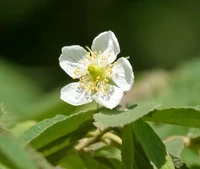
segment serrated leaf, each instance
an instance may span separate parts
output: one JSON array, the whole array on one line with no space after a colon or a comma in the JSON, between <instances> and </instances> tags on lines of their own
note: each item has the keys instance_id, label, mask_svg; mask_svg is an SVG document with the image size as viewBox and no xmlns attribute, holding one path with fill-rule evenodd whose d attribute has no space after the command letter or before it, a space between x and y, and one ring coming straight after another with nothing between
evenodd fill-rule
<instances>
[{"instance_id":1,"label":"serrated leaf","mask_svg":"<svg viewBox=\"0 0 200 169\"><path fill-rule=\"evenodd\" d=\"M1 163L10 168L17 169L38 169L34 163L31 159L27 152L25 151L25 147L20 144L12 137L1 133L0 138L0 163Z\"/></svg>"},{"instance_id":2,"label":"serrated leaf","mask_svg":"<svg viewBox=\"0 0 200 169\"><path fill-rule=\"evenodd\" d=\"M174 167L171 159L167 152L164 144L148 124L142 120L139 120L133 123L133 131L135 134L137 139L141 144L150 161L154 164L156 168L161 169L174 169Z\"/></svg>"},{"instance_id":3,"label":"serrated leaf","mask_svg":"<svg viewBox=\"0 0 200 169\"><path fill-rule=\"evenodd\" d=\"M165 123L177 125L200 128L200 109L191 107L187 107L185 108L169 108L165 109L155 110L146 116L142 118L144 118L144 120L155 122Z\"/></svg>"},{"instance_id":4,"label":"serrated leaf","mask_svg":"<svg viewBox=\"0 0 200 169\"><path fill-rule=\"evenodd\" d=\"M67 135L72 132L77 130L82 125L86 122L92 119L93 110L88 112L83 112L71 115L70 116L60 115L55 116L54 118L46 119L40 122L23 133L22 137L24 138L26 142L31 144L35 149L39 149L56 140L62 137Z\"/></svg>"},{"instance_id":5,"label":"serrated leaf","mask_svg":"<svg viewBox=\"0 0 200 169\"><path fill-rule=\"evenodd\" d=\"M123 126L137 120L150 112L156 109L159 105L158 103L154 103L150 102L152 103L144 103L133 106L126 111L123 111L104 109L98 113L94 114L94 118L96 122L96 123L101 124L108 127L112 127Z\"/></svg>"},{"instance_id":6,"label":"serrated leaf","mask_svg":"<svg viewBox=\"0 0 200 169\"><path fill-rule=\"evenodd\" d=\"M130 125L126 125L128 126L125 126L122 137L122 147L121 149L122 161L125 167L125 169L133 169L134 167L135 162L134 157L135 157L134 142L133 137L132 126Z\"/></svg>"}]
</instances>

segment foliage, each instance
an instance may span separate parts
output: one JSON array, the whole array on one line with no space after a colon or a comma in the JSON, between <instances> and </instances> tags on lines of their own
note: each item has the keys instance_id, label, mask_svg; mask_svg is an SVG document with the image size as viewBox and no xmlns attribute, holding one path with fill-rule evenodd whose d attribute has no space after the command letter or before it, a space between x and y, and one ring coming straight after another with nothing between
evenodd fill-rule
<instances>
[{"instance_id":1,"label":"foliage","mask_svg":"<svg viewBox=\"0 0 200 169\"><path fill-rule=\"evenodd\" d=\"M1 96L0 127L0 168L5 169L47 169L60 168L75 169L79 168L96 169L151 169L155 168L160 169L175 169L200 168L200 145L199 141L200 135L200 97L199 93L200 85L200 80L198 72L200 71L200 60L196 59L181 66L169 74L169 78L165 86L159 90L153 91L151 95L142 99L137 103L131 106L127 105L126 110L121 112L120 107L111 110L104 108L96 108L94 103L85 106L75 107L71 106L60 101L57 91L41 96L39 88L20 72L16 72L14 68L5 64L0 67L7 75L0 73L0 77L3 83L0 83ZM19 98L13 101L13 95ZM8 78L14 75L14 79ZM5 85L9 82L9 86Z\"/></svg>"}]
</instances>

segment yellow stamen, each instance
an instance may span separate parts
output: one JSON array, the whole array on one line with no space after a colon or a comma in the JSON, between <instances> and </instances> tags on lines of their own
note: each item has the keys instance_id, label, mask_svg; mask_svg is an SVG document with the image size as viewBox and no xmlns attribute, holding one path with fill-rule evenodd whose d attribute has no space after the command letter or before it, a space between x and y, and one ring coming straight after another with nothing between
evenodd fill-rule
<instances>
[{"instance_id":1,"label":"yellow stamen","mask_svg":"<svg viewBox=\"0 0 200 169\"><path fill-rule=\"evenodd\" d=\"M77 67L74 72L75 77L80 77L79 86L87 92L91 91L91 92L95 93L99 91L103 92L104 94L106 93L108 89L107 90L106 84L108 84L112 73L113 64L107 64L108 55L104 56L101 51L96 52L91 51L91 49L90 48L86 46L87 50L89 51L87 54L87 60L80 60L78 64L87 65L88 67L86 71L87 72L82 72L80 68L81 67ZM90 62L89 66L88 64L88 62Z\"/></svg>"}]
</instances>

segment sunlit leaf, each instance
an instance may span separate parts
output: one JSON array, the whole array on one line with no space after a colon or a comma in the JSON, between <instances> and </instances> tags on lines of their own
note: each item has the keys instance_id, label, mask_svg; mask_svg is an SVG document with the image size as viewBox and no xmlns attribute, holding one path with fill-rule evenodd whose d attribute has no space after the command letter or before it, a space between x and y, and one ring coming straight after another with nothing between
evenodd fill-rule
<instances>
[{"instance_id":1,"label":"sunlit leaf","mask_svg":"<svg viewBox=\"0 0 200 169\"><path fill-rule=\"evenodd\" d=\"M166 123L170 124L186 126L191 127L195 127L200 128L200 109L198 108L187 107L185 108L169 108L165 109L155 110L148 115L144 117L144 120L155 122Z\"/></svg>"},{"instance_id":2,"label":"sunlit leaf","mask_svg":"<svg viewBox=\"0 0 200 169\"><path fill-rule=\"evenodd\" d=\"M123 111L114 110L104 109L99 113L94 114L94 118L97 123L102 124L106 126L113 127L122 126L130 123L142 117L152 111L156 109L159 105L158 103L154 103L150 102L152 103L144 103L136 105L131 107L127 110L122 112Z\"/></svg>"},{"instance_id":3,"label":"sunlit leaf","mask_svg":"<svg viewBox=\"0 0 200 169\"><path fill-rule=\"evenodd\" d=\"M43 147L48 145L49 143L54 142L50 147L46 149L45 150L45 154L48 155L65 147L70 144L69 135L67 135L73 132L78 131L80 136L76 138L78 139L81 135L81 131L85 131L85 127L88 131L87 127L89 126L90 127L92 123L92 121L91 123L93 111L89 111L87 112L83 112L71 115L70 116L60 115L55 116L54 118L46 119L40 122L26 131L24 133L22 136L25 140L27 143L31 144L34 148L39 149ZM58 140L58 144L54 141ZM70 135L71 138L74 135ZM59 139L62 139L62 141L60 140Z\"/></svg>"}]
</instances>

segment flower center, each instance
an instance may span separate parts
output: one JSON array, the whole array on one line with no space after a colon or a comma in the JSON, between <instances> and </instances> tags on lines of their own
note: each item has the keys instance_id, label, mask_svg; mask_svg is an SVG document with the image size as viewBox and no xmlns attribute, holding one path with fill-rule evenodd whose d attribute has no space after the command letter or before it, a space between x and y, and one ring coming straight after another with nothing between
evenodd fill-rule
<instances>
[{"instance_id":1,"label":"flower center","mask_svg":"<svg viewBox=\"0 0 200 169\"><path fill-rule=\"evenodd\" d=\"M88 48L87 48L89 51L87 55L87 58L88 59L79 61L80 64L84 65L88 65L87 70L83 72L81 71L80 67L77 67L74 72L75 75L78 76L82 76L78 79L80 79L79 83L80 85L80 89L82 89L86 92L92 92L93 94L99 91L103 92L104 94L108 90L108 86L107 85L110 81L111 76L112 72L113 64L111 64L107 63L108 56L104 56L101 51L97 52L93 52Z\"/></svg>"},{"instance_id":2,"label":"flower center","mask_svg":"<svg viewBox=\"0 0 200 169\"><path fill-rule=\"evenodd\" d=\"M90 75L91 75L93 80L95 81L97 78L98 77L102 78L100 77L102 77L104 73L104 69L101 67L97 65L91 64L88 66L88 71Z\"/></svg>"},{"instance_id":3,"label":"flower center","mask_svg":"<svg viewBox=\"0 0 200 169\"><path fill-rule=\"evenodd\" d=\"M87 91L92 91L90 92L95 93L99 91L104 92L105 94L108 89L108 88L107 84L109 83L112 72L112 68L113 66L114 65L110 64L105 67L101 67L103 66L97 65L92 63L92 64L89 65L87 70L88 72L88 74L80 78L80 86L86 90Z\"/></svg>"}]
</instances>

